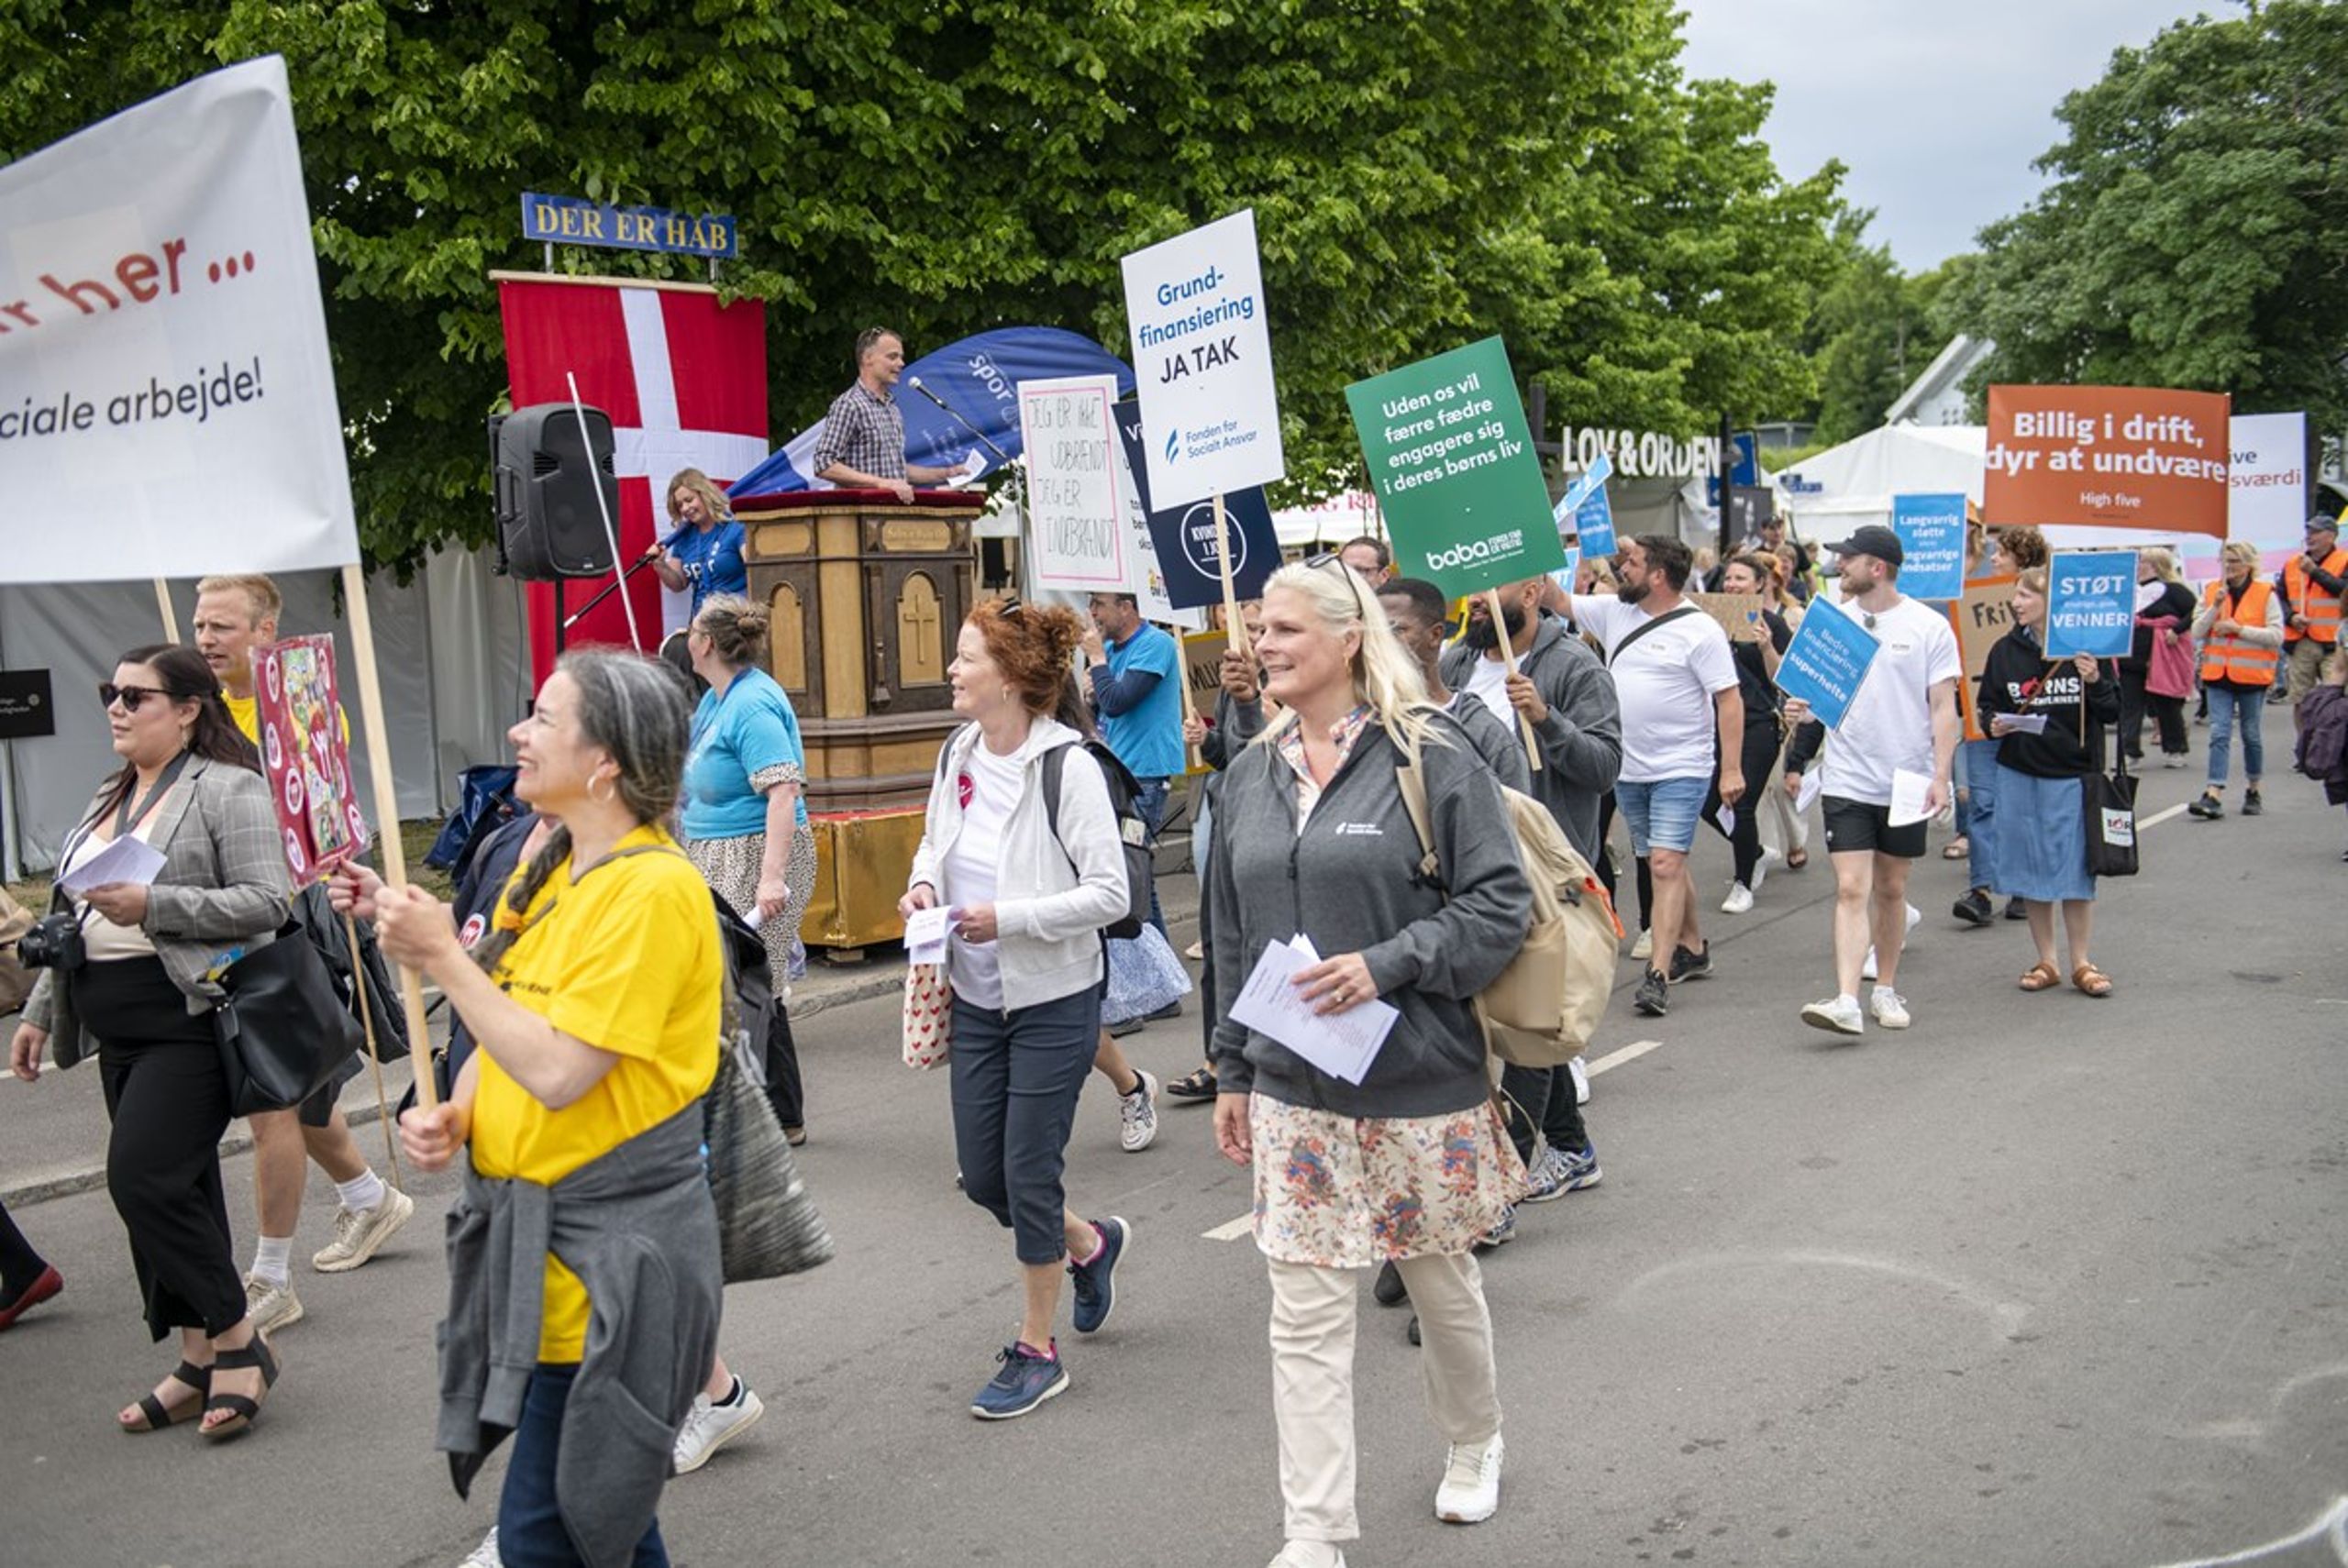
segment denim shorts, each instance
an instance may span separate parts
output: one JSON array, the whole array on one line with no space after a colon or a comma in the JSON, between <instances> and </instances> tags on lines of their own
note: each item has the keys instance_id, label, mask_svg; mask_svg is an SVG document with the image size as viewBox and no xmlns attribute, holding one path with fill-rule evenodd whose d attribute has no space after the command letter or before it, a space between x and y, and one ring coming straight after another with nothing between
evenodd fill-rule
<instances>
[{"instance_id":1,"label":"denim shorts","mask_svg":"<svg viewBox=\"0 0 2348 1568\"><path fill-rule=\"evenodd\" d=\"M1629 829L1635 856L1645 858L1656 848L1685 854L1692 848L1700 814L1707 801L1711 780L1706 777L1692 777L1642 782L1619 780L1614 788L1618 807Z\"/></svg>"}]
</instances>

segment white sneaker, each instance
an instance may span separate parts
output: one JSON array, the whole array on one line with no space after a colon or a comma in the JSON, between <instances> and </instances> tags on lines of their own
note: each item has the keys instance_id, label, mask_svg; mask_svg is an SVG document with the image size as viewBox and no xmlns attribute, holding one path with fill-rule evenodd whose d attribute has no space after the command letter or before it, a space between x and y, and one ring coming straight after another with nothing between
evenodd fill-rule
<instances>
[{"instance_id":1,"label":"white sneaker","mask_svg":"<svg viewBox=\"0 0 2348 1568\"><path fill-rule=\"evenodd\" d=\"M493 1525L482 1542L459 1564L457 1568L504 1568L497 1544L498 1530Z\"/></svg>"},{"instance_id":2,"label":"white sneaker","mask_svg":"<svg viewBox=\"0 0 2348 1568\"><path fill-rule=\"evenodd\" d=\"M1878 966L1876 948L1871 944L1867 950L1862 963L1862 978L1871 981L1878 977Z\"/></svg>"},{"instance_id":3,"label":"white sneaker","mask_svg":"<svg viewBox=\"0 0 2348 1568\"><path fill-rule=\"evenodd\" d=\"M1479 1523L1490 1518L1497 1511L1504 1442L1498 1432L1483 1444L1451 1444L1445 1473L1436 1496L1435 1511L1439 1519L1454 1523Z\"/></svg>"},{"instance_id":4,"label":"white sneaker","mask_svg":"<svg viewBox=\"0 0 2348 1568\"><path fill-rule=\"evenodd\" d=\"M1783 856L1780 850L1765 845L1754 869L1750 888L1757 893L1773 866L1783 862Z\"/></svg>"},{"instance_id":5,"label":"white sneaker","mask_svg":"<svg viewBox=\"0 0 2348 1568\"><path fill-rule=\"evenodd\" d=\"M256 1275L248 1275L243 1281L248 1303L248 1315L257 1333L272 1333L299 1320L305 1315L290 1280L281 1283L267 1281Z\"/></svg>"},{"instance_id":6,"label":"white sneaker","mask_svg":"<svg viewBox=\"0 0 2348 1568\"><path fill-rule=\"evenodd\" d=\"M1585 1105L1589 1102L1590 1094L1589 1079L1582 1059L1578 1055L1568 1059L1569 1072L1576 1089L1577 1105Z\"/></svg>"},{"instance_id":7,"label":"white sneaker","mask_svg":"<svg viewBox=\"0 0 2348 1568\"><path fill-rule=\"evenodd\" d=\"M321 1273L351 1271L369 1261L391 1236L397 1232L412 1217L415 1207L413 1199L398 1189L386 1187L384 1199L376 1207L363 1211L339 1208L335 1220L335 1241L313 1255L313 1267Z\"/></svg>"},{"instance_id":8,"label":"white sneaker","mask_svg":"<svg viewBox=\"0 0 2348 1568\"><path fill-rule=\"evenodd\" d=\"M1814 1028L1852 1036L1864 1034L1864 1021L1856 997L1839 995L1833 998L1807 1004L1800 1010L1802 1021Z\"/></svg>"},{"instance_id":9,"label":"white sneaker","mask_svg":"<svg viewBox=\"0 0 2348 1568\"><path fill-rule=\"evenodd\" d=\"M1920 909L1911 903L1904 903L1904 931L1913 931L1921 922L1922 916Z\"/></svg>"},{"instance_id":10,"label":"white sneaker","mask_svg":"<svg viewBox=\"0 0 2348 1568\"><path fill-rule=\"evenodd\" d=\"M672 1456L673 1473L680 1476L703 1467L718 1449L755 1424L763 1414L763 1404L759 1396L737 1377L743 1397L737 1405L715 1405L705 1393L697 1395L677 1438Z\"/></svg>"},{"instance_id":11,"label":"white sneaker","mask_svg":"<svg viewBox=\"0 0 2348 1568\"><path fill-rule=\"evenodd\" d=\"M1735 914L1748 912L1754 906L1754 894L1752 889L1743 882L1733 882L1721 908L1722 912Z\"/></svg>"},{"instance_id":12,"label":"white sneaker","mask_svg":"<svg viewBox=\"0 0 2348 1568\"><path fill-rule=\"evenodd\" d=\"M1148 1147L1157 1133L1158 1123L1155 1101L1158 1087L1157 1080L1146 1070L1139 1070L1136 1089L1130 1094L1120 1097L1121 1144L1126 1153L1137 1153Z\"/></svg>"},{"instance_id":13,"label":"white sneaker","mask_svg":"<svg viewBox=\"0 0 2348 1568\"><path fill-rule=\"evenodd\" d=\"M1653 936L1650 929L1641 929L1631 951L1631 955L1636 959L1645 959L1651 956L1653 949Z\"/></svg>"},{"instance_id":14,"label":"white sneaker","mask_svg":"<svg viewBox=\"0 0 2348 1568\"><path fill-rule=\"evenodd\" d=\"M1288 1541L1268 1568L1345 1568L1345 1559L1341 1550L1331 1541L1297 1540Z\"/></svg>"},{"instance_id":15,"label":"white sneaker","mask_svg":"<svg viewBox=\"0 0 2348 1568\"><path fill-rule=\"evenodd\" d=\"M1882 1027L1888 1029L1904 1029L1910 1027L1911 1018L1904 1001L1889 986L1877 985L1871 993L1870 1010L1876 1021Z\"/></svg>"}]
</instances>

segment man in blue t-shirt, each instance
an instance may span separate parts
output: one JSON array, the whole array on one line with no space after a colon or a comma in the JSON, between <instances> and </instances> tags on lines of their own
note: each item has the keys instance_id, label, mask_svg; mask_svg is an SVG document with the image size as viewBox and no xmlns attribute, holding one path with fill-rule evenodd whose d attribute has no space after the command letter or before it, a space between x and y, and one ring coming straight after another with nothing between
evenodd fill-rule
<instances>
[{"instance_id":1,"label":"man in blue t-shirt","mask_svg":"<svg viewBox=\"0 0 2348 1568\"><path fill-rule=\"evenodd\" d=\"M1170 778L1186 770L1181 723L1179 645L1168 632L1142 621L1135 596L1124 593L1094 593L1089 602L1091 625L1081 645L1089 665L1093 702L1104 740L1140 786L1137 805L1154 840L1165 818ZM1165 926L1153 886L1151 921L1163 934Z\"/></svg>"}]
</instances>

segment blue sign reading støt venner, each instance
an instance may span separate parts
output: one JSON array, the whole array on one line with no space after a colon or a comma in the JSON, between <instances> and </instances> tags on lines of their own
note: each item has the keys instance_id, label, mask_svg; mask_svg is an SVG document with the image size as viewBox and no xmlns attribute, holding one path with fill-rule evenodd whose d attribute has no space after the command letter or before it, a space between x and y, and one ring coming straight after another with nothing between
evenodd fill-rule
<instances>
[{"instance_id":1,"label":"blue sign reading st\u00f8t venner","mask_svg":"<svg viewBox=\"0 0 2348 1568\"><path fill-rule=\"evenodd\" d=\"M1832 730L1841 723L1881 645L1854 616L1854 613L1822 597L1813 602L1778 666L1775 683L1789 696L1809 702L1812 715Z\"/></svg>"},{"instance_id":2,"label":"blue sign reading st\u00f8t venner","mask_svg":"<svg viewBox=\"0 0 2348 1568\"><path fill-rule=\"evenodd\" d=\"M525 238L535 241L689 254L731 259L738 255L737 220L731 215L691 214L648 206L619 207L574 198L524 193L521 199Z\"/></svg>"},{"instance_id":3,"label":"blue sign reading st\u00f8t venner","mask_svg":"<svg viewBox=\"0 0 2348 1568\"><path fill-rule=\"evenodd\" d=\"M2049 562L2047 625L2044 652L2048 659L2063 659L2083 653L2098 658L2128 657L2132 642L2138 557L2135 551L2054 553Z\"/></svg>"}]
</instances>

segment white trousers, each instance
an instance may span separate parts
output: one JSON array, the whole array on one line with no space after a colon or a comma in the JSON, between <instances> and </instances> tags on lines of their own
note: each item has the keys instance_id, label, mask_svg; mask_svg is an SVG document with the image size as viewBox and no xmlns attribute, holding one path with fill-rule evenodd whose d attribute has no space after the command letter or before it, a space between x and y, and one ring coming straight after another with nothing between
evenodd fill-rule
<instances>
[{"instance_id":1,"label":"white trousers","mask_svg":"<svg viewBox=\"0 0 2348 1568\"><path fill-rule=\"evenodd\" d=\"M1353 1360L1362 1270L1327 1268L1268 1260L1274 1300L1269 1329L1286 1539L1342 1541L1357 1539ZM1398 1264L1421 1324L1423 1390L1430 1418L1447 1442L1483 1443L1501 1430L1490 1320L1473 1254L1416 1256Z\"/></svg>"}]
</instances>

